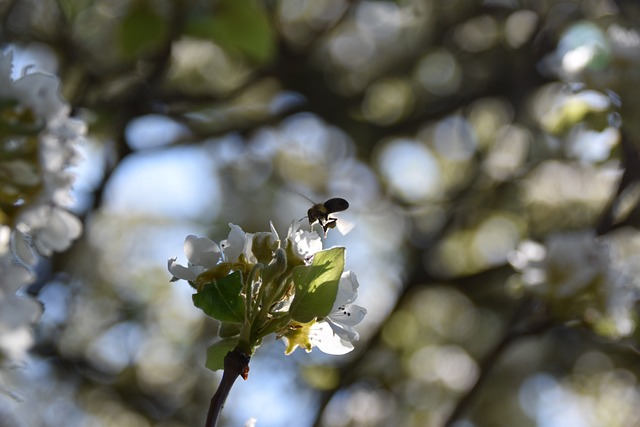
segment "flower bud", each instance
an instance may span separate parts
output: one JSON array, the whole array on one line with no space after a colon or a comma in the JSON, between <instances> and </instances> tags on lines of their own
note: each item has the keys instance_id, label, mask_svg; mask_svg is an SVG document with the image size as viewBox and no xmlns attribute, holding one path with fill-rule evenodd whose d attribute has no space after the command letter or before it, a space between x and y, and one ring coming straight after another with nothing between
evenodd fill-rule
<instances>
[{"instance_id":1,"label":"flower bud","mask_svg":"<svg viewBox=\"0 0 640 427\"><path fill-rule=\"evenodd\" d=\"M287 267L287 257L284 249L278 248L275 253L275 256L270 264L265 267L262 273L262 279L263 283L267 284L273 281L280 275L286 271Z\"/></svg>"},{"instance_id":2,"label":"flower bud","mask_svg":"<svg viewBox=\"0 0 640 427\"><path fill-rule=\"evenodd\" d=\"M279 241L276 236L274 236L272 232L257 232L253 237L251 249L255 257L259 263L268 264L272 260L274 251L279 247Z\"/></svg>"}]
</instances>

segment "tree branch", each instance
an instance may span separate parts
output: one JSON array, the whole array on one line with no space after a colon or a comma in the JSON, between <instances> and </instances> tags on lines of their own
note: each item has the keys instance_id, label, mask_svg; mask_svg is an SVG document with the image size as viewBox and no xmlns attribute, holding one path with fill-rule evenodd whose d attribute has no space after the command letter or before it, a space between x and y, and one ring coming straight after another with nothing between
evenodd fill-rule
<instances>
[{"instance_id":1,"label":"tree branch","mask_svg":"<svg viewBox=\"0 0 640 427\"><path fill-rule=\"evenodd\" d=\"M450 415L442 427L452 427L457 420L469 409L479 391L502 356L509 347L520 339L547 331L553 324L551 320L546 315L541 318L535 319L533 301L525 300L515 312L509 324L508 329L502 338L496 345L483 359L480 364L480 373L475 383L459 401ZM531 320L530 316L534 317L533 321L524 325L520 323Z\"/></svg>"},{"instance_id":2,"label":"tree branch","mask_svg":"<svg viewBox=\"0 0 640 427\"><path fill-rule=\"evenodd\" d=\"M211 397L210 405L205 425L205 427L215 427L217 423L223 407L231 389L236 380L240 376L246 380L248 375L250 357L235 348L225 356L224 363L224 371L222 379L215 394Z\"/></svg>"}]
</instances>

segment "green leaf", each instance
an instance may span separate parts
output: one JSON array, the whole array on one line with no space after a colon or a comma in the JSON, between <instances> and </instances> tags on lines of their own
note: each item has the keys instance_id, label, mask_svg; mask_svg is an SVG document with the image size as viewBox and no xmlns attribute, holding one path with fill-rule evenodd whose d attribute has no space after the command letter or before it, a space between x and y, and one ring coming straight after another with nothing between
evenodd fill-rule
<instances>
[{"instance_id":1,"label":"green leaf","mask_svg":"<svg viewBox=\"0 0 640 427\"><path fill-rule=\"evenodd\" d=\"M207 368L213 371L220 370L224 369L224 359L228 352L232 351L238 343L238 338L228 338L217 342L211 345L207 350L207 355L205 365Z\"/></svg>"},{"instance_id":2,"label":"green leaf","mask_svg":"<svg viewBox=\"0 0 640 427\"><path fill-rule=\"evenodd\" d=\"M218 331L218 336L222 338L227 338L234 337L239 335L242 327L242 323L233 323L225 322L220 324Z\"/></svg>"},{"instance_id":3,"label":"green leaf","mask_svg":"<svg viewBox=\"0 0 640 427\"><path fill-rule=\"evenodd\" d=\"M274 56L276 48L274 33L266 13L257 0L220 0L216 5L215 16L205 16L192 18L187 27L187 34L210 39L229 51L240 53L255 63L262 64L268 63Z\"/></svg>"},{"instance_id":4,"label":"green leaf","mask_svg":"<svg viewBox=\"0 0 640 427\"><path fill-rule=\"evenodd\" d=\"M120 23L119 32L119 37L120 47L123 54L129 57L134 57L151 51L162 43L165 37L167 30L167 25L161 16L157 14L152 5L149 1L137 1L123 18Z\"/></svg>"},{"instance_id":5,"label":"green leaf","mask_svg":"<svg viewBox=\"0 0 640 427\"><path fill-rule=\"evenodd\" d=\"M244 300L240 294L242 290L242 276L240 272L236 272L207 284L197 293L192 296L193 301L195 306L201 309L208 315L222 322L240 323L244 322Z\"/></svg>"},{"instance_id":6,"label":"green leaf","mask_svg":"<svg viewBox=\"0 0 640 427\"><path fill-rule=\"evenodd\" d=\"M293 269L292 274L296 292L289 311L291 318L301 323L307 323L317 317L325 317L333 307L338 289L339 280L344 268L344 248L338 247L316 253L313 260L313 264L309 266L298 266Z\"/></svg>"}]
</instances>

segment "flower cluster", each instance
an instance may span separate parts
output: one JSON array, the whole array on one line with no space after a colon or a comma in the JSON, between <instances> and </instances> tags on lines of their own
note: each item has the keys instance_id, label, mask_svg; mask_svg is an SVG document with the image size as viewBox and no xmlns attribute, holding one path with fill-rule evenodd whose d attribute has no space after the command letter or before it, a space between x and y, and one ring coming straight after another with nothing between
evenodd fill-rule
<instances>
[{"instance_id":1,"label":"flower cluster","mask_svg":"<svg viewBox=\"0 0 640 427\"><path fill-rule=\"evenodd\" d=\"M52 252L66 249L74 239L80 235L82 228L80 220L64 208L72 202L70 193L73 175L66 169L77 160L75 146L85 133L85 124L69 118L70 106L59 96L59 80L54 76L38 73L25 74L16 80L12 79L12 53L0 53L0 272L0 359L18 360L31 343L30 323L36 319L40 309L35 302L18 299L16 292L34 279L31 269L38 261L38 256L50 256Z\"/></svg>"},{"instance_id":2,"label":"flower cluster","mask_svg":"<svg viewBox=\"0 0 640 427\"><path fill-rule=\"evenodd\" d=\"M353 327L362 321L367 310L353 303L357 297L358 282L353 271L344 271L344 248L334 248L323 250L321 237L316 233L298 229L298 224L294 222L289 229L286 238L281 240L272 223L270 232L246 233L238 226L231 223L229 237L218 244L206 238L190 235L185 239L184 252L189 262L187 266L179 265L174 257L168 260L168 268L174 280L185 279L198 291L193 297L194 304L221 322L219 333L225 347L241 347L245 354L251 355L264 336L274 333L285 342L287 355L300 346L309 352L314 346L329 354L344 354L354 349L352 342L360 337ZM212 369L221 368L220 359L207 364Z\"/></svg>"},{"instance_id":3,"label":"flower cluster","mask_svg":"<svg viewBox=\"0 0 640 427\"><path fill-rule=\"evenodd\" d=\"M632 309L636 296L630 279L623 274L612 258L610 246L605 238L595 236L592 231L562 233L549 236L544 245L531 241L522 242L510 257L510 262L520 273L519 280L525 290L545 301L549 304L553 315L563 321L581 319L594 328L597 332L614 337L626 336L633 332L634 328Z\"/></svg>"}]
</instances>

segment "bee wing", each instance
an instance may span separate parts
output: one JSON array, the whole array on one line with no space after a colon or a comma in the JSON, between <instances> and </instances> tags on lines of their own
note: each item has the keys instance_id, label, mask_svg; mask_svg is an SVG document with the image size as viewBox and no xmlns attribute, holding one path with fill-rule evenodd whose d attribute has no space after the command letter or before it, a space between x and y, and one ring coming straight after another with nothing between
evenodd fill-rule
<instances>
[{"instance_id":1,"label":"bee wing","mask_svg":"<svg viewBox=\"0 0 640 427\"><path fill-rule=\"evenodd\" d=\"M336 227L341 234L344 235L348 234L355 226L355 222L350 221L346 220L342 217L340 217L336 223Z\"/></svg>"},{"instance_id":2,"label":"bee wing","mask_svg":"<svg viewBox=\"0 0 640 427\"><path fill-rule=\"evenodd\" d=\"M321 204L325 209L329 213L340 212L345 210L349 208L349 203L345 199L339 198L332 198Z\"/></svg>"}]
</instances>

